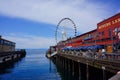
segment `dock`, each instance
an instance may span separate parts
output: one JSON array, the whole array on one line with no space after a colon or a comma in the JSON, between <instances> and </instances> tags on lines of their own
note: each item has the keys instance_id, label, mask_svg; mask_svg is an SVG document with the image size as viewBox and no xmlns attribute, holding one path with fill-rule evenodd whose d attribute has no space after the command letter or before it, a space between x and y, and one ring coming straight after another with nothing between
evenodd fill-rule
<instances>
[{"instance_id":1,"label":"dock","mask_svg":"<svg viewBox=\"0 0 120 80\"><path fill-rule=\"evenodd\" d=\"M17 51L12 51L4 52L0 52L0 65L4 64L5 63L13 62L19 60L24 57L25 57L26 53L26 51L24 50L21 50Z\"/></svg>"},{"instance_id":2,"label":"dock","mask_svg":"<svg viewBox=\"0 0 120 80\"><path fill-rule=\"evenodd\" d=\"M58 28L59 26L62 21L66 19L67 18L62 19L58 24L56 28L55 38L56 42L56 44L50 47L46 54L46 56L52 60L55 64L63 70L67 71L73 75L78 75L79 79L76 79L75 80L81 80L81 79L81 75L85 77L82 80L109 80L107 79L113 80L119 80L119 78L116 79L112 76L116 75L117 72L120 71L120 24L120 13L119 13L115 15L98 23L97 22L96 28L87 32L80 34L76 36L76 27L74 24L73 28L75 29L73 29L75 36L71 37L68 37L64 34L68 31L64 32L65 30L61 31L63 32L62 36L63 36L61 40L58 40L59 38L58 34L57 36ZM74 21L69 20L72 22ZM74 80L74 79L71 79L71 80ZM70 80L70 79L66 79L69 80ZM75 74L76 73L78 74Z\"/></svg>"},{"instance_id":3,"label":"dock","mask_svg":"<svg viewBox=\"0 0 120 80\"><path fill-rule=\"evenodd\" d=\"M53 62L56 62L54 63L60 66L58 67L60 67L64 70L69 72L73 75L75 75L76 71L78 74L79 79L77 80L81 80L81 76L80 78L81 75L84 76L84 74L87 79L85 80L90 80L86 77L90 77L89 78L92 76L91 80L93 79L94 80L98 80L98 79L96 79L93 75L96 75L96 76L100 77L102 79L99 79L99 80L107 80L114 76L119 70L120 72L120 54L115 55L115 52L112 56L112 54L106 54L106 58L97 58L94 56L89 57L87 56L80 55L79 52L70 52L66 51L68 52L59 52L55 55L50 58ZM98 74L98 72L100 72L99 75L98 75L95 74Z\"/></svg>"}]
</instances>

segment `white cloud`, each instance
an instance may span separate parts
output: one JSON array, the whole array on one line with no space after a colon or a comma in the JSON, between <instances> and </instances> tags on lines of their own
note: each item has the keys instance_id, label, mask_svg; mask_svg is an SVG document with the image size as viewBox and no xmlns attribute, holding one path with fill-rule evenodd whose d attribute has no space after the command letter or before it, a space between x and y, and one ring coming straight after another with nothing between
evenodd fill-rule
<instances>
[{"instance_id":1,"label":"white cloud","mask_svg":"<svg viewBox=\"0 0 120 80\"><path fill-rule=\"evenodd\" d=\"M118 13L120 13L120 9L119 8Z\"/></svg>"},{"instance_id":2,"label":"white cloud","mask_svg":"<svg viewBox=\"0 0 120 80\"><path fill-rule=\"evenodd\" d=\"M79 29L79 32L83 32L83 33L92 29L94 29L96 28L96 24L103 19L103 14L104 16L107 12L108 14L107 7L108 6L104 6L101 4L89 2L86 0L65 0L67 1L61 0L1 0L0 3L0 13L6 15L10 16L15 17L23 18L40 22L43 22L57 25L57 24L62 18L67 17L71 18L76 24L78 29Z\"/></svg>"},{"instance_id":3,"label":"white cloud","mask_svg":"<svg viewBox=\"0 0 120 80\"><path fill-rule=\"evenodd\" d=\"M37 48L49 48L49 46L54 45L55 45L55 41L54 38L50 38L42 37L31 35L19 35L19 36L16 34L12 33L12 35L7 35L3 37L6 39L7 39L16 43L16 48L34 48L32 49ZM13 34L14 34L14 35L13 36Z\"/></svg>"},{"instance_id":4,"label":"white cloud","mask_svg":"<svg viewBox=\"0 0 120 80\"><path fill-rule=\"evenodd\" d=\"M0 0L0 14L12 17L15 17L22 18L39 22L49 23L52 24L57 25L59 21L63 18L68 17L70 18L76 23L78 31L81 33L83 33L91 30L96 28L97 27L97 23L106 17L109 17L110 14L108 13L110 12L108 6L107 4L104 5L99 3L89 2L87 1L89 0ZM5 37L7 39L13 41L17 43L17 48L46 48L50 46L55 44L55 42L54 38L50 38L35 36L27 35L23 35L23 34L18 36L17 34L13 34Z\"/></svg>"}]
</instances>

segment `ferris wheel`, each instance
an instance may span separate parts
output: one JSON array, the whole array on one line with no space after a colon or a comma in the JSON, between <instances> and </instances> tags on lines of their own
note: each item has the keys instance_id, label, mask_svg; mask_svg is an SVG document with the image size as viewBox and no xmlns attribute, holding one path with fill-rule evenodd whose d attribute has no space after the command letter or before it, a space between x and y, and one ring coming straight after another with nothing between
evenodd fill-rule
<instances>
[{"instance_id":1,"label":"ferris wheel","mask_svg":"<svg viewBox=\"0 0 120 80\"><path fill-rule=\"evenodd\" d=\"M58 42L67 40L68 38L75 37L77 32L76 26L74 22L72 22L74 21L69 18L63 18L62 21L61 19L57 25L55 33L55 39L57 44Z\"/></svg>"}]
</instances>

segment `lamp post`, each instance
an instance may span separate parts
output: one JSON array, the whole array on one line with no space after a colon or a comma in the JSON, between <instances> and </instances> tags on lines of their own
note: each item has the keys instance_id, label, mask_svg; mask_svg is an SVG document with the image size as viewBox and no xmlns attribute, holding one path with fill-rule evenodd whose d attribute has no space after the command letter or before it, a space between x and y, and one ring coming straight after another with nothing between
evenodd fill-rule
<instances>
[{"instance_id":1,"label":"lamp post","mask_svg":"<svg viewBox=\"0 0 120 80\"><path fill-rule=\"evenodd\" d=\"M112 43L111 45L112 47L112 51L113 53L116 48L117 50L116 46L116 42L115 44L114 42L114 37L113 33L114 31L115 35L116 36L118 29L118 28L113 29L115 30L110 29L110 35ZM114 47L114 43L115 45ZM116 38L117 37L115 37L115 38Z\"/></svg>"},{"instance_id":2,"label":"lamp post","mask_svg":"<svg viewBox=\"0 0 120 80\"><path fill-rule=\"evenodd\" d=\"M94 37L94 41L95 39L94 43L93 47L94 45L93 56L95 60L96 49L97 50L95 47L96 47L96 40L97 36L97 32L96 30Z\"/></svg>"},{"instance_id":3,"label":"lamp post","mask_svg":"<svg viewBox=\"0 0 120 80\"><path fill-rule=\"evenodd\" d=\"M112 38L114 38L112 33L112 29L111 31L111 35L112 45L112 52L114 52L114 39Z\"/></svg>"},{"instance_id":4,"label":"lamp post","mask_svg":"<svg viewBox=\"0 0 120 80\"><path fill-rule=\"evenodd\" d=\"M118 30L118 28L116 28L112 31L115 33L115 39L117 40L117 37L116 37ZM117 44L117 41L114 41L116 42L115 44L115 48L117 52L118 47Z\"/></svg>"}]
</instances>

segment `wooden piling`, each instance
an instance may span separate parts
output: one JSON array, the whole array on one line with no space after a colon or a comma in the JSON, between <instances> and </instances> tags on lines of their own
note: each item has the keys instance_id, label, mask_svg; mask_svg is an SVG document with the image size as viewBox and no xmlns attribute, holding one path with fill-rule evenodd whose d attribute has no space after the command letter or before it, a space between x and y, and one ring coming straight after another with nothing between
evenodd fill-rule
<instances>
[{"instance_id":1,"label":"wooden piling","mask_svg":"<svg viewBox=\"0 0 120 80\"><path fill-rule=\"evenodd\" d=\"M86 64L86 74L87 80L89 80L89 66L87 62Z\"/></svg>"},{"instance_id":2,"label":"wooden piling","mask_svg":"<svg viewBox=\"0 0 120 80\"><path fill-rule=\"evenodd\" d=\"M72 59L72 66L71 64L72 68L72 74L74 77L74 70L75 72L74 68L75 64L74 66L74 61Z\"/></svg>"},{"instance_id":3,"label":"wooden piling","mask_svg":"<svg viewBox=\"0 0 120 80\"><path fill-rule=\"evenodd\" d=\"M78 63L78 68L79 80L81 80L81 69L79 61Z\"/></svg>"}]
</instances>

